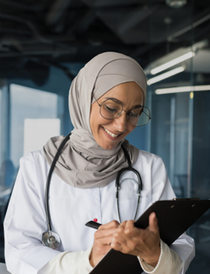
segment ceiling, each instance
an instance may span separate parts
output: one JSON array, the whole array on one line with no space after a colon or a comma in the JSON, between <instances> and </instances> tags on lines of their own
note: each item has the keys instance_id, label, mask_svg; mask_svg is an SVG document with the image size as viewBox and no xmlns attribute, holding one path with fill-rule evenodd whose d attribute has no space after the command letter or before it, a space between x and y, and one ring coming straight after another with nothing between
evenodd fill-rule
<instances>
[{"instance_id":1,"label":"ceiling","mask_svg":"<svg viewBox=\"0 0 210 274\"><path fill-rule=\"evenodd\" d=\"M193 43L198 42L205 38L210 41L210 0L188 0L184 7L174 8L167 5L165 0L17 0L0 0L0 78L40 78L47 79L49 72L49 67L53 65L62 69L72 78L71 72L65 68L65 63L72 62L86 62L98 53L106 51L117 51L133 56L145 68L151 62L181 47L188 47ZM170 0L181 2L185 0Z\"/></svg>"}]
</instances>

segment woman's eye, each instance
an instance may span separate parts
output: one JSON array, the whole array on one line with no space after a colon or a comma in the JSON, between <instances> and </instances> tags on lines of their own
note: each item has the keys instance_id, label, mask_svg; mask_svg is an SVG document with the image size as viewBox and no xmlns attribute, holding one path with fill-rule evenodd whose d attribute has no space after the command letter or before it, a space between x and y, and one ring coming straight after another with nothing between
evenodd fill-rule
<instances>
[{"instance_id":1,"label":"woman's eye","mask_svg":"<svg viewBox=\"0 0 210 274\"><path fill-rule=\"evenodd\" d=\"M111 107L106 105L104 105L105 110L109 111L107 112L112 112L113 113L117 112L117 109Z\"/></svg>"},{"instance_id":2,"label":"woman's eye","mask_svg":"<svg viewBox=\"0 0 210 274\"><path fill-rule=\"evenodd\" d=\"M135 113L131 112L130 115L132 117L139 117L141 115L139 113Z\"/></svg>"},{"instance_id":3,"label":"woman's eye","mask_svg":"<svg viewBox=\"0 0 210 274\"><path fill-rule=\"evenodd\" d=\"M135 117L139 117L141 115L142 111L141 109L136 109L130 112L130 116Z\"/></svg>"}]
</instances>

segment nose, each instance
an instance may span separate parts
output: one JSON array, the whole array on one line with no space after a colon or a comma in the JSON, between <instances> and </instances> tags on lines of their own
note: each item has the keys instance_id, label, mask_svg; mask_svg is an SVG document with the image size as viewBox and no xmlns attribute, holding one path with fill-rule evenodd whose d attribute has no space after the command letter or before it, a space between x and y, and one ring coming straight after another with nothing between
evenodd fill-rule
<instances>
[{"instance_id":1,"label":"nose","mask_svg":"<svg viewBox=\"0 0 210 274\"><path fill-rule=\"evenodd\" d=\"M118 117L114 119L114 125L116 130L120 132L124 132L126 130L128 121L128 117L126 112L124 111L122 111L121 115Z\"/></svg>"}]
</instances>

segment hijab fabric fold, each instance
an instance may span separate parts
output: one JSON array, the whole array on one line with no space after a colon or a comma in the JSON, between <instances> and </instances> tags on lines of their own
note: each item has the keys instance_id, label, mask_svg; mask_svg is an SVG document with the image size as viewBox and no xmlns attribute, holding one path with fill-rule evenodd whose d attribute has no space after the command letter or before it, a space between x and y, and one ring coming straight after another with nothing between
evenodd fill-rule
<instances>
[{"instance_id":1,"label":"hijab fabric fold","mask_svg":"<svg viewBox=\"0 0 210 274\"><path fill-rule=\"evenodd\" d=\"M146 77L140 65L133 59L123 54L112 52L107 52L98 55L88 62L79 72L72 82L69 93L69 108L71 120L74 128L69 139L63 149L59 157L54 170L57 175L64 181L72 186L80 188L103 187L107 185L116 178L118 172L123 168L129 166L121 147L122 143L129 153L131 159L131 163L134 164L138 156L139 150L133 146L125 139L120 141L116 147L110 150L106 150L99 146L93 137L89 122L91 107L93 102L104 94L113 87L122 83L135 81L141 87L145 99L146 93ZM50 139L43 148L45 159L51 165L57 151L64 138L63 136L58 136Z\"/></svg>"}]
</instances>

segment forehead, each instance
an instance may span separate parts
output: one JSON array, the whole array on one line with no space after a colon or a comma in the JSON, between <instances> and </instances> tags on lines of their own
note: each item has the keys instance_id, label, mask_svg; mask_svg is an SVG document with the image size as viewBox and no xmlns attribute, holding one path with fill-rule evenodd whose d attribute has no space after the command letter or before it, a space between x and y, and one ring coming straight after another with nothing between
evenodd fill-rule
<instances>
[{"instance_id":1,"label":"forehead","mask_svg":"<svg viewBox=\"0 0 210 274\"><path fill-rule=\"evenodd\" d=\"M100 97L99 101L102 101L106 99L107 98L115 98L119 100L123 103L123 106L131 107L139 104L143 104L144 102L144 95L143 91L139 85L138 85L134 82L128 82L117 85L108 91L102 96Z\"/></svg>"}]
</instances>

